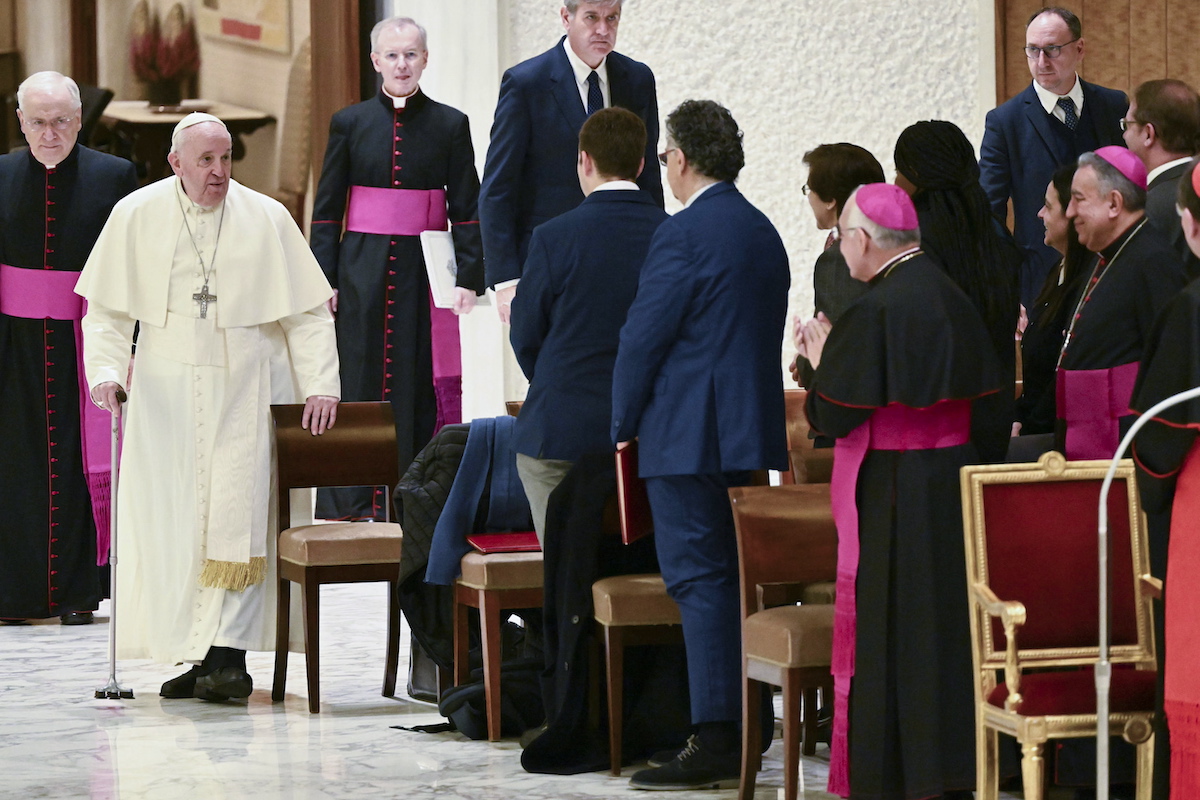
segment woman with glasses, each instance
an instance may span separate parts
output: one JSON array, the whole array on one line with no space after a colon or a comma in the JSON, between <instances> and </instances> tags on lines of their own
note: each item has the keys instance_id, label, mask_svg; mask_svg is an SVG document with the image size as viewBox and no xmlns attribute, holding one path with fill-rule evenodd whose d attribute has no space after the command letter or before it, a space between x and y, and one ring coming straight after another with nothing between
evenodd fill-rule
<instances>
[{"instance_id":1,"label":"woman with glasses","mask_svg":"<svg viewBox=\"0 0 1200 800\"><path fill-rule=\"evenodd\" d=\"M1063 255L1056 268L1052 269L1028 313L1029 321L1021 340L1023 391L1017 401L1014 434L1021 434L1010 445L1010 460L1033 460L1052 447L1055 422L1055 369L1071 307L1069 300L1075 294L1080 276L1091 255L1079 241L1078 235L1066 212L1076 165L1070 163L1058 168L1046 189L1044 205L1038 215L1045 227L1045 243Z\"/></svg>"},{"instance_id":2,"label":"woman with glasses","mask_svg":"<svg viewBox=\"0 0 1200 800\"><path fill-rule=\"evenodd\" d=\"M844 204L854 189L863 184L885 182L882 166L869 151L857 145L846 143L820 145L806 153L801 161L810 169L802 191L806 195L818 229L830 231L824 250L818 257L814 269L814 316L823 315L833 324L845 309L866 290L867 286L851 277L838 245L836 229ZM802 385L807 386L812 372L807 360L798 355L792 369L793 377ZM797 317L793 319L794 335L798 335L804 321Z\"/></svg>"}]
</instances>

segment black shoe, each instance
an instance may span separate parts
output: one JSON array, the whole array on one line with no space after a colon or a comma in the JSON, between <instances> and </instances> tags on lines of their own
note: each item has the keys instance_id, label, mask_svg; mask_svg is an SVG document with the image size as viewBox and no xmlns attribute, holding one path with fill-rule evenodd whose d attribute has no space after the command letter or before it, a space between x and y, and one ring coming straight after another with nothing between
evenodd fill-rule
<instances>
[{"instance_id":1,"label":"black shoe","mask_svg":"<svg viewBox=\"0 0 1200 800\"><path fill-rule=\"evenodd\" d=\"M665 766L679 756L683 749L683 747L656 751L646 762L649 767L656 768Z\"/></svg>"},{"instance_id":2,"label":"black shoe","mask_svg":"<svg viewBox=\"0 0 1200 800\"><path fill-rule=\"evenodd\" d=\"M222 701L234 698L240 699L248 697L251 693L253 688L252 678L246 671L236 667L221 667L209 674L198 677L195 682L194 697L209 701Z\"/></svg>"},{"instance_id":3,"label":"black shoe","mask_svg":"<svg viewBox=\"0 0 1200 800\"><path fill-rule=\"evenodd\" d=\"M740 782L740 754L736 751L729 753L717 753L703 747L694 734L688 740L687 744L672 761L660 767L640 770L631 777L630 787L644 790L673 791L702 789L719 789L736 788Z\"/></svg>"},{"instance_id":4,"label":"black shoe","mask_svg":"<svg viewBox=\"0 0 1200 800\"><path fill-rule=\"evenodd\" d=\"M73 612L66 614L60 616L60 624L69 626L78 625L88 625L94 623L94 616L92 611L84 611L82 612Z\"/></svg>"},{"instance_id":5,"label":"black shoe","mask_svg":"<svg viewBox=\"0 0 1200 800\"><path fill-rule=\"evenodd\" d=\"M29 624L25 618L0 618L0 623L13 626L27 625Z\"/></svg>"},{"instance_id":6,"label":"black shoe","mask_svg":"<svg viewBox=\"0 0 1200 800\"><path fill-rule=\"evenodd\" d=\"M201 675L205 674L199 665L192 667L188 672L167 681L163 683L160 689L160 697L174 699L193 698L197 680Z\"/></svg>"}]
</instances>

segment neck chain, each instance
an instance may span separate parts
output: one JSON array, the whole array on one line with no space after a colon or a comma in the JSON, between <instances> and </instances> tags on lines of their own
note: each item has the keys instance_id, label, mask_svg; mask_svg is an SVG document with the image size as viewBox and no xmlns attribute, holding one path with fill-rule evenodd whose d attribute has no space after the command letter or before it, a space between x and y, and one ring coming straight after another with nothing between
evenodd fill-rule
<instances>
[{"instance_id":1,"label":"neck chain","mask_svg":"<svg viewBox=\"0 0 1200 800\"><path fill-rule=\"evenodd\" d=\"M1145 217L1142 219L1121 245L1111 259L1105 260L1101 255L1094 266L1088 282L1078 301L1071 318L1055 368L1060 368L1069 345L1072 341L1076 324L1081 315L1082 309L1100 281L1107 273L1108 269L1119 257L1127 245L1137 234L1146 223Z\"/></svg>"},{"instance_id":2,"label":"neck chain","mask_svg":"<svg viewBox=\"0 0 1200 800\"><path fill-rule=\"evenodd\" d=\"M205 265L199 249L194 239L182 200L177 193L177 200L189 238L202 270L203 285L201 291L192 295L192 299L200 305L200 318L205 319L207 315L208 304L217 300L217 295L209 293L209 278L214 265L225 213L225 207L222 203L222 207L213 252L209 264Z\"/></svg>"},{"instance_id":3,"label":"neck chain","mask_svg":"<svg viewBox=\"0 0 1200 800\"><path fill-rule=\"evenodd\" d=\"M898 258L886 266L877 276L881 280L887 277L893 271L895 267L908 261L923 253L922 249L916 249Z\"/></svg>"}]
</instances>

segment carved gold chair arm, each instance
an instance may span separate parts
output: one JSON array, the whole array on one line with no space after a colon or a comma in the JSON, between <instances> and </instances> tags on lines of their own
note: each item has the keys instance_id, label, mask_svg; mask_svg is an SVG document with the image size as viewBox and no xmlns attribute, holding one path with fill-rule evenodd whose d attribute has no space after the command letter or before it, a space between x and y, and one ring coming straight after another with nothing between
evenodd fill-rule
<instances>
[{"instance_id":1,"label":"carved gold chair arm","mask_svg":"<svg viewBox=\"0 0 1200 800\"><path fill-rule=\"evenodd\" d=\"M1143 596L1148 596L1154 599L1163 599L1163 581L1149 574L1144 574L1139 577L1138 589Z\"/></svg>"},{"instance_id":2,"label":"carved gold chair arm","mask_svg":"<svg viewBox=\"0 0 1200 800\"><path fill-rule=\"evenodd\" d=\"M1008 690L1005 706L1006 711L1015 711L1022 701L1020 693L1021 674L1019 665L1016 629L1025 623L1027 611L1024 605L1017 601L1001 601L986 584L976 583L973 587L976 600L990 616L999 618L1004 630L1006 642L1005 665L1005 683Z\"/></svg>"}]
</instances>

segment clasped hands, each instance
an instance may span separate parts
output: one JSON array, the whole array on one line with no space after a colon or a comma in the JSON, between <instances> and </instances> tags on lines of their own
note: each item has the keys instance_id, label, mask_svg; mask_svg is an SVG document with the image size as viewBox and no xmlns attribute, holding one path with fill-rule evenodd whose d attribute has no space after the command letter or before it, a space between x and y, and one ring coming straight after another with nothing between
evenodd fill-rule
<instances>
[{"instance_id":1,"label":"clasped hands","mask_svg":"<svg viewBox=\"0 0 1200 800\"><path fill-rule=\"evenodd\" d=\"M802 320L798 317L793 317L793 343L798 353L807 359L814 370L818 367L826 340L832 327L832 323L828 319L823 312L819 312L816 316L807 320Z\"/></svg>"}]
</instances>

